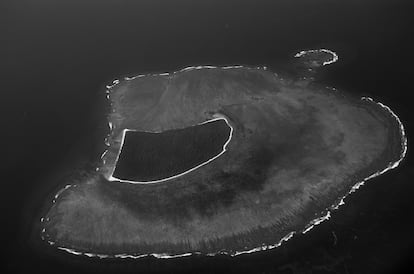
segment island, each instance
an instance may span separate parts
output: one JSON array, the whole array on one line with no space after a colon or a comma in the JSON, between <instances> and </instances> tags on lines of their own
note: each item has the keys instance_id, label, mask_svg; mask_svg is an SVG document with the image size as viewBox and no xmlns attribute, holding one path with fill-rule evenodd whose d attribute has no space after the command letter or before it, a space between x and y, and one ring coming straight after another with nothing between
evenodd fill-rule
<instances>
[{"instance_id":1,"label":"island","mask_svg":"<svg viewBox=\"0 0 414 274\"><path fill-rule=\"evenodd\" d=\"M232 66L228 67L199 66L168 73L140 75L115 82L106 90L110 108L107 118L110 130L105 138L106 147L100 165L83 180L71 183L56 195L42 221L42 238L50 244L74 254L114 258L138 258L149 255L166 258L196 254L224 254L235 255L277 247L297 233L307 232L315 225L328 218L331 211L344 203L344 197L355 190L366 180L397 166L406 154L407 143L403 126L398 118L390 108L372 98L359 98L305 79L286 79L263 67Z\"/></svg>"},{"instance_id":2,"label":"island","mask_svg":"<svg viewBox=\"0 0 414 274\"><path fill-rule=\"evenodd\" d=\"M108 180L132 183L157 183L170 180L186 174L208 163L221 156L226 150L226 146L231 140L233 129L225 117L220 117L186 128L170 130L155 133L151 132L134 131L126 129L123 132L121 147L118 154L113 173Z\"/></svg>"}]
</instances>

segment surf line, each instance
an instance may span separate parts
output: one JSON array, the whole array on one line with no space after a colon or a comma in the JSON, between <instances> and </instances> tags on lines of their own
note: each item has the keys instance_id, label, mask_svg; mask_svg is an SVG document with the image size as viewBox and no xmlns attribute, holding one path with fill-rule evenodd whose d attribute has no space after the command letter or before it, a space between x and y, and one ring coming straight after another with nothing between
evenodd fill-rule
<instances>
[{"instance_id":1,"label":"surf line","mask_svg":"<svg viewBox=\"0 0 414 274\"><path fill-rule=\"evenodd\" d=\"M230 128L230 132L229 137L224 144L220 153L206 161L182 173L162 179L150 181L138 181L124 180L114 177L113 174L115 170L117 164L123 147L126 134L126 132L131 131L136 131L129 129L124 129L122 133L121 145L115 161L114 167L111 174L107 179L108 181L136 184L150 184L159 183L171 180L185 175L213 161L222 155L227 151L228 144L229 144L233 136L234 129L230 123L227 117L221 114L214 114L213 116L214 118L203 122L196 125L200 125L219 120L224 120Z\"/></svg>"}]
</instances>

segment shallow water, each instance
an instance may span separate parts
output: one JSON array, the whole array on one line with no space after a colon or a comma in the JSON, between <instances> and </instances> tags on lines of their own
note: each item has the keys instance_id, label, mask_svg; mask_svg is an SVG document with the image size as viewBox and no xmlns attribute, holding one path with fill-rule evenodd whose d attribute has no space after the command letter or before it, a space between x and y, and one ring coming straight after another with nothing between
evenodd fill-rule
<instances>
[{"instance_id":1,"label":"shallow water","mask_svg":"<svg viewBox=\"0 0 414 274\"><path fill-rule=\"evenodd\" d=\"M49 270L61 267L72 270L103 269L110 271L120 268L130 270L139 268L154 272L167 270L188 271L192 268L208 271L233 269L263 272L284 271L291 273L290 269L306 270L309 264L320 270L330 268L342 273L365 273L385 271L401 266L410 255L413 242L413 227L410 179L413 175L409 155L399 169L372 180L345 201L347 205L334 214L330 221L323 224L309 233L294 239L283 249L243 256L237 259L221 258L191 258L162 262L149 258L139 262L124 263L106 262L102 267L96 259L91 262L83 258L74 258L43 245L32 225L38 222L45 202L50 201L71 174L86 167L92 169L103 147L96 144L97 137L107 130L105 122L101 118L106 109L104 94L105 87L113 78L149 72L162 72L200 64L226 65L231 64L265 65L277 71L285 71L294 75L297 69L290 66L289 56L302 49L324 47L330 48L339 54L340 60L335 64L322 70L317 77L319 81L358 95L369 95L392 107L406 126L408 135L412 128L408 121L411 105L408 91L411 87L409 66L413 60L408 33L411 13L409 5L399 2L384 1L364 4L329 4L325 1L270 6L263 4L219 5L197 6L189 14L180 4L162 9L161 3L141 5L98 3L62 5L44 1L37 5L13 3L6 6L3 26L8 36L5 63L8 69L5 75L3 116L7 118L3 127L6 139L4 187L4 231L9 269L15 272L27 268Z\"/></svg>"}]
</instances>

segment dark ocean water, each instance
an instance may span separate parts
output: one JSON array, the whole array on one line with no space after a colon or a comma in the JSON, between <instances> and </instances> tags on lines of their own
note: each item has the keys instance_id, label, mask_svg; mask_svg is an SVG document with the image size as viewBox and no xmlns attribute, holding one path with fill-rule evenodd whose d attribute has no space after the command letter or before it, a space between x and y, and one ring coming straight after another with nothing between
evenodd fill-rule
<instances>
[{"instance_id":1,"label":"dark ocean water","mask_svg":"<svg viewBox=\"0 0 414 274\"><path fill-rule=\"evenodd\" d=\"M297 77L297 71L291 64L291 56L299 50L325 47L338 53L340 61L323 69L317 75L317 81L357 95L369 95L391 107L404 123L410 142L412 105L413 21L413 4L405 0L383 1L159 1L2 1L0 8L2 87L2 120L1 135L3 147L1 202L3 266L11 273L31 271L62 273L87 272L182 273L248 272L253 273L394 273L412 265L414 246L414 206L412 202L414 169L410 153L400 167L372 180L345 200L346 205L335 212L331 219L304 235L295 237L281 248L234 258L222 257L209 258L197 257L169 260L147 258L137 261L103 261L72 256L42 244L36 225L54 194L76 174L85 169L92 169L103 148L103 139L106 129L105 86L115 78L145 73L170 71L193 65L235 65L266 66L270 69Z\"/></svg>"}]
</instances>

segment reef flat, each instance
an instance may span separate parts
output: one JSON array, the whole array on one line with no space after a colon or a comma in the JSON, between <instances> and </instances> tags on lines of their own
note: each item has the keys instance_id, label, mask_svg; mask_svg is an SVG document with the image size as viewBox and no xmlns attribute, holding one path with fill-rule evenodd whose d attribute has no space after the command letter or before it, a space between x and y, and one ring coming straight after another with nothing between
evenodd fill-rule
<instances>
[{"instance_id":1,"label":"reef flat","mask_svg":"<svg viewBox=\"0 0 414 274\"><path fill-rule=\"evenodd\" d=\"M175 72L155 75L145 75L118 81L108 88L108 99L112 105L108 118L110 131L106 141L108 146L102 158L102 163L90 179L67 188L56 197L49 211L42 220L44 228L42 235L49 243L73 253L117 257L138 257L150 254L163 257L180 256L196 253L209 254L227 253L232 255L276 246L297 232L305 231L342 202L342 198L355 189L355 185L367 178L396 166L405 154L406 144L403 127L398 119L389 108L368 98L356 98L302 79L297 80L281 78L266 68L230 67L196 67ZM234 131L231 140L220 157L184 175L157 184L132 184L114 179L113 175L121 149L124 129L155 133L190 127L218 117L223 115Z\"/></svg>"}]
</instances>

